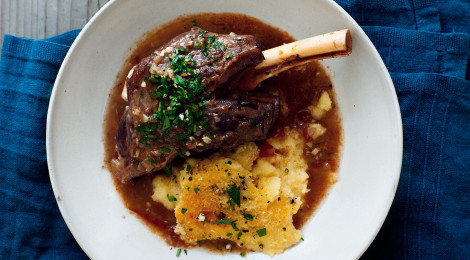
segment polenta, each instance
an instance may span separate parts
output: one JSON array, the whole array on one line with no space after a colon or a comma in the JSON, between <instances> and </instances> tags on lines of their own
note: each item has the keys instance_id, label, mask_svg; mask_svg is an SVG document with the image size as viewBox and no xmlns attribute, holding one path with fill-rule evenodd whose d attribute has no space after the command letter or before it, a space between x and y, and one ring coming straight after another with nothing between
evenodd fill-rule
<instances>
[{"instance_id":1,"label":"polenta","mask_svg":"<svg viewBox=\"0 0 470 260\"><path fill-rule=\"evenodd\" d=\"M308 180L307 165L303 156L304 142L299 133L294 130L287 130L286 135L281 137L272 137L266 141L275 148L277 152L271 157L259 158L259 149L255 143L248 143L240 146L232 153L217 153L206 159L200 160L191 158L186 161L182 168L173 168L173 176L157 175L153 181L154 193L152 198L170 209L174 209L177 221L175 232L186 242L193 245L202 240L225 239L230 240L249 250L262 252L272 256L280 253L300 241L302 233L293 226L293 215L297 213L304 200L304 195L308 192L307 185ZM170 202L169 198L176 198Z\"/></svg>"}]
</instances>

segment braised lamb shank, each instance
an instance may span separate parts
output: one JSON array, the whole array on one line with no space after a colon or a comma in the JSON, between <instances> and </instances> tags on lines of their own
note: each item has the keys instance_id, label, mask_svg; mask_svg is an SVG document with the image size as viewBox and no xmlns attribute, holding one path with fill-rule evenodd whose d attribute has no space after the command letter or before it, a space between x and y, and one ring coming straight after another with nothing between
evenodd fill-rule
<instances>
[{"instance_id":1,"label":"braised lamb shank","mask_svg":"<svg viewBox=\"0 0 470 260\"><path fill-rule=\"evenodd\" d=\"M264 59L259 42L252 36L231 34L225 35L212 33L194 27L191 31L181 34L143 60L130 71L126 79L123 97L128 103L120 121L116 138L118 157L112 161L113 171L121 182L126 183L136 177L163 169L177 156L186 156L209 149L230 149L246 142L266 139L278 117L280 106L278 97L260 93L239 93L231 95L233 84L245 71L252 69Z\"/></svg>"},{"instance_id":2,"label":"braised lamb shank","mask_svg":"<svg viewBox=\"0 0 470 260\"><path fill-rule=\"evenodd\" d=\"M141 60L129 73L126 79L122 97L128 102L119 124L116 138L118 157L112 161L113 172L121 182L126 183L137 177L163 169L168 173L172 172L168 164L178 155L183 157L209 149L230 149L249 141L257 141L266 139L278 117L280 109L279 97L263 93L251 92L260 82L285 70L319 59L349 56L351 52L351 35L347 29L313 37L279 46L262 52L260 43L252 36L231 33L227 35L208 32L196 27L191 30L176 37L147 57Z\"/></svg>"}]
</instances>

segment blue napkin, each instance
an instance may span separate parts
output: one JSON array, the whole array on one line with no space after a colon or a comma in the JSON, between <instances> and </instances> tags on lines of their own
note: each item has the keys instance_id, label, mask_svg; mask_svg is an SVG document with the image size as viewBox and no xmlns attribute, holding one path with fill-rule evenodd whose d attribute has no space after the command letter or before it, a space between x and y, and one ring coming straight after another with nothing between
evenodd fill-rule
<instances>
[{"instance_id":1,"label":"blue napkin","mask_svg":"<svg viewBox=\"0 0 470 260\"><path fill-rule=\"evenodd\" d=\"M353 16L372 40L392 75L400 103L404 130L404 152L402 173L396 196L389 214L379 234L362 259L470 259L470 135L466 132L470 123L470 83L469 79L470 41L470 2L466 0L441 1L433 0L336 0L340 5ZM45 126L48 101L53 83L61 62L78 31L73 31L56 37L44 40L29 40L5 35L0 64L0 96L4 97L0 105L0 190L0 255L5 259L41 258L80 259L86 257L72 237L60 215L49 182L45 153Z\"/></svg>"},{"instance_id":2,"label":"blue napkin","mask_svg":"<svg viewBox=\"0 0 470 260\"><path fill-rule=\"evenodd\" d=\"M0 67L0 96L2 100L0 104L0 171L0 258L5 259L86 259L86 256L74 240L59 212L49 179L46 159L45 132L48 105L52 87L61 64L69 48L79 31L77 30L45 40L32 40L5 36L1 54Z\"/></svg>"},{"instance_id":3,"label":"blue napkin","mask_svg":"<svg viewBox=\"0 0 470 260\"><path fill-rule=\"evenodd\" d=\"M395 198L386 220L380 232L362 258L367 259L470 259L470 136L467 132L470 125L470 0L441 1L425 0L402 1L394 0L336 0L363 28L376 47L390 72L398 95L402 115L404 135L404 151L401 177Z\"/></svg>"}]
</instances>

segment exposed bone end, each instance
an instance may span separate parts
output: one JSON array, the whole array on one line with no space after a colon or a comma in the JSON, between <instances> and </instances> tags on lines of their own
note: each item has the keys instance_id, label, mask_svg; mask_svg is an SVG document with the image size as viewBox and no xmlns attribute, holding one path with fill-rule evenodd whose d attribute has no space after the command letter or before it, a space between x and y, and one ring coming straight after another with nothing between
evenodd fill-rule
<instances>
[{"instance_id":1,"label":"exposed bone end","mask_svg":"<svg viewBox=\"0 0 470 260\"><path fill-rule=\"evenodd\" d=\"M300 60L317 56L322 56L322 58L328 58L324 55L334 56L337 57L337 54L342 53L345 57L351 53L351 37L350 32L347 28L343 30L337 31L301 40L286 44L270 49L263 51L263 53L265 60L256 66L256 70L258 70L278 65L287 61L295 59Z\"/></svg>"},{"instance_id":2,"label":"exposed bone end","mask_svg":"<svg viewBox=\"0 0 470 260\"><path fill-rule=\"evenodd\" d=\"M270 49L263 51L263 53L265 60L256 66L255 81L259 83L284 71L294 67L306 64L315 60L348 56L352 50L352 43L350 31L347 29L329 33L286 44Z\"/></svg>"},{"instance_id":3,"label":"exposed bone end","mask_svg":"<svg viewBox=\"0 0 470 260\"><path fill-rule=\"evenodd\" d=\"M127 89L127 84L125 81L124 85L121 95L121 97L124 101L128 102ZM128 72L127 79L130 79L133 75L134 69L135 71L136 66L133 66L131 70Z\"/></svg>"},{"instance_id":4,"label":"exposed bone end","mask_svg":"<svg viewBox=\"0 0 470 260\"><path fill-rule=\"evenodd\" d=\"M133 66L131 70L129 72L127 76L128 80L129 79L133 76L134 69L135 71L136 66Z\"/></svg>"},{"instance_id":5,"label":"exposed bone end","mask_svg":"<svg viewBox=\"0 0 470 260\"><path fill-rule=\"evenodd\" d=\"M127 89L127 83L124 83L123 92L122 90L121 96L124 101L128 102Z\"/></svg>"}]
</instances>

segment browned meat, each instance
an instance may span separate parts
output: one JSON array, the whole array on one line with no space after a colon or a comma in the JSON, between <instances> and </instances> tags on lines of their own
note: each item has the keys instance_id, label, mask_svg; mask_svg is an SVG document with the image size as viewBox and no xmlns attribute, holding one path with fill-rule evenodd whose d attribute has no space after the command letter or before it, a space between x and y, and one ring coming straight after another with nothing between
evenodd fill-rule
<instances>
[{"instance_id":1,"label":"browned meat","mask_svg":"<svg viewBox=\"0 0 470 260\"><path fill-rule=\"evenodd\" d=\"M207 148L217 148L230 149L249 141L256 141L266 139L279 115L280 105L279 97L270 95L257 93L246 98L240 99L223 99L210 101L207 108L204 113L209 119L207 131L214 136Z\"/></svg>"},{"instance_id":2,"label":"browned meat","mask_svg":"<svg viewBox=\"0 0 470 260\"><path fill-rule=\"evenodd\" d=\"M204 85L206 91L213 92L217 87L229 84L231 80L240 73L248 68L253 68L264 59L261 48L261 44L252 35L218 34L205 31L195 26L193 29L176 37L166 44L154 52L151 56L144 59L140 62L127 82L129 88L140 88L142 80L151 73L156 73L167 76L171 74L168 70L170 62L168 57L174 54L175 51L181 48L186 50L184 53L190 56L195 63L195 68L199 70L199 74ZM128 89L129 95L135 91Z\"/></svg>"},{"instance_id":3,"label":"browned meat","mask_svg":"<svg viewBox=\"0 0 470 260\"><path fill-rule=\"evenodd\" d=\"M186 133L180 128L174 128L167 138L150 145L140 143L140 135L136 128L128 110L126 110L120 121L117 136L117 147L120 159L113 162L114 172L122 182L127 182L136 177L162 169L180 153L185 156L206 150L219 148L230 149L249 141L256 141L266 139L272 128L279 114L280 105L278 97L264 94L256 94L247 98L241 99L222 99L209 101L203 114L209 118L207 128L196 135L192 136L193 140L182 141L180 137ZM145 127L153 129L152 133L157 136L161 136L163 131L152 123L148 123Z\"/></svg>"},{"instance_id":4,"label":"browned meat","mask_svg":"<svg viewBox=\"0 0 470 260\"><path fill-rule=\"evenodd\" d=\"M246 94L241 98L231 97L227 97L227 91L221 91L225 97L217 99L215 92L216 88L224 89L234 80L246 70L252 69L264 59L260 47L254 37L233 34L225 35L210 33L194 27L191 31L181 34L146 58L133 68L126 79L128 105L120 121L116 138L118 158L112 162L113 171L121 182L128 182L136 177L163 169L179 154L184 157L194 153L217 148L230 149L245 142L266 139L279 114L279 98L268 94Z\"/></svg>"}]
</instances>

